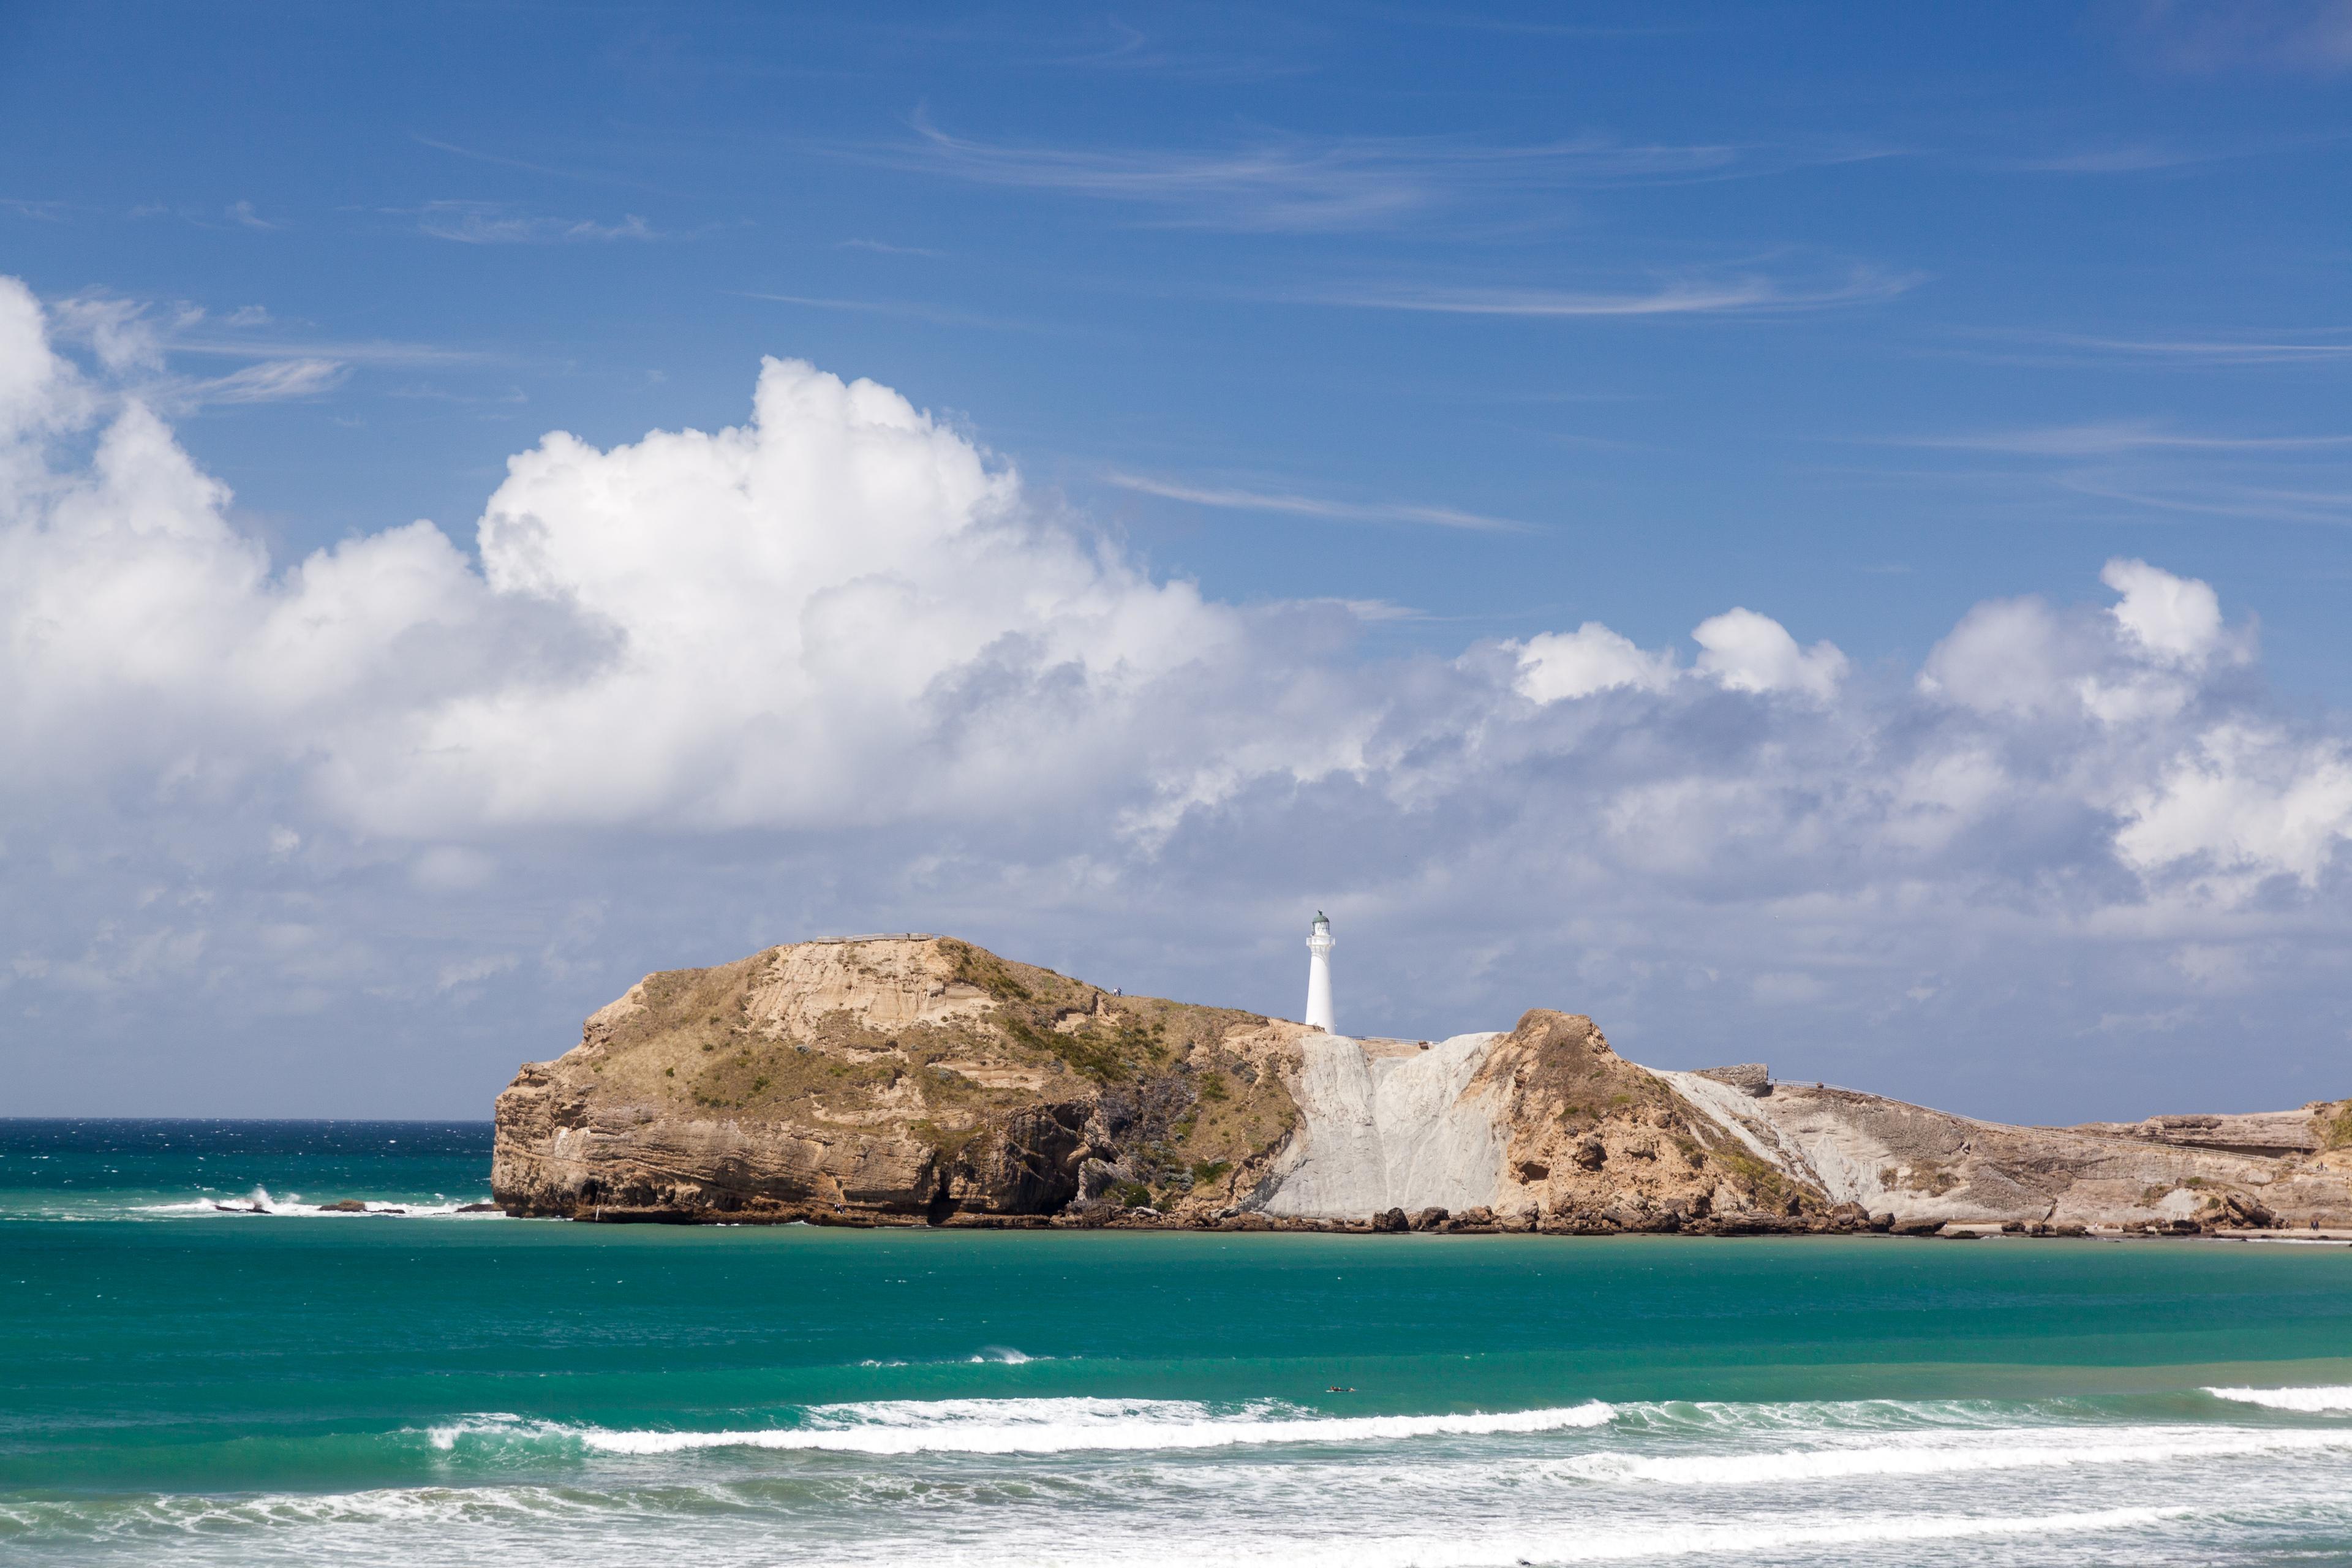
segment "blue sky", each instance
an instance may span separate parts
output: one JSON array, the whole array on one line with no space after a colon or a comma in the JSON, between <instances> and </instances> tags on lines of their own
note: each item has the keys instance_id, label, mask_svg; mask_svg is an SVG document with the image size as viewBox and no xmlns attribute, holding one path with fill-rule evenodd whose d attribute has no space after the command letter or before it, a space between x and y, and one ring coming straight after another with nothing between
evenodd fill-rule
<instances>
[{"instance_id":1,"label":"blue sky","mask_svg":"<svg viewBox=\"0 0 2352 1568\"><path fill-rule=\"evenodd\" d=\"M5 39L9 257L37 288L198 304L189 374L220 374L282 350L350 365L331 396L208 410L187 439L290 548L422 516L462 529L519 440L555 426L600 441L735 418L761 353L795 354L946 410L1150 555L1223 595L1378 597L1509 634L1603 610L1632 631L1672 637L1727 600L1751 600L1858 653L1917 652L1977 597L2034 589L2072 594L2109 553L2151 553L2261 599L2274 664L2322 691L2352 675L2328 622L2345 575L2347 447L2339 417L2352 344L2343 324L2345 76L2198 36L2189 18L2116 7L1897 8L1878 18L1737 6L1517 13L1180 10L1125 21L1114 13L919 10L870 25L788 7L16 7ZM1451 510L1526 524L1517 534L1213 507L1118 489L1113 475L1201 492L1300 496L1345 507ZM268 326L221 324L258 305Z\"/></svg>"},{"instance_id":2,"label":"blue sky","mask_svg":"<svg viewBox=\"0 0 2352 1568\"><path fill-rule=\"evenodd\" d=\"M0 272L21 280L94 399L137 398L233 497L218 521L284 573L309 554L426 519L496 587L475 529L513 458L560 430L604 453L656 432L741 426L766 354L883 384L1019 478L1021 515L1153 584L1286 628L1234 667L1297 676L1279 700L1230 682L1184 711L1209 734L1249 702L1336 704L1361 724L1278 765L1236 752L1174 828L1138 828L1139 751L1066 811L1076 847L1038 848L1012 783L1003 808L736 810L653 790L642 809L358 807L299 759L339 752L302 716L52 772L12 795L7 869L27 1109L134 1110L157 1019L193 1015L201 1038L256 1041L205 1110L462 1111L637 973L844 926L941 925L1114 982L1286 1011L1297 954L1276 870L1357 923L1354 952L1394 978L1362 1026L1469 1027L1497 996L1589 1008L1649 1060L1721 1053L1756 1028L1857 1081L2007 1114L2135 1113L2229 1086L2186 1065L2105 1101L2116 1064L2225 1026L2275 1037L2259 1087L2273 1098L2339 1092L2346 1021L2321 976L2344 910L2332 837L2305 856L2251 829L2161 861L2270 855L2261 891L2202 892L2213 928L2144 938L2159 984L2116 957L2114 925L2163 900L2128 834L2179 764L2262 721L2303 749L2267 797L2285 823L2326 783L2352 665L2342 610L2352 556L2352 317L2346 313L2352 12L2341 5L2188 6L907 9L875 19L778 7L13 5L0 18ZM1610 823L1633 809L1571 742L1504 795L1435 806L1397 771L1441 744L1400 716L1458 671L1595 622L1738 693L1811 691L1693 645L1692 628L1738 605L1842 657L1837 693L1911 691L1974 606L2029 595L2147 654L2100 573L2119 559L2212 586L2229 629L2156 664L2197 670L2202 721L2088 795L2055 862L2116 894L2086 911L2028 868L1949 895L1987 915L1883 963L1886 998L1927 984L1895 972L2000 927L1959 990L2000 989L2018 1020L2077 1010L2016 1049L2024 1089L1989 1090L1948 1067L1950 1041L1982 1037L1979 1003L1926 1022L1841 998L1865 914L1796 959L1770 955L1801 882L1826 898L1855 849L1790 831L1806 872L1768 891L1723 858L1688 892L1711 922L1584 881L1590 848L1560 845L1556 873L1617 923L1596 936L1413 814L1509 828L1554 785ZM1926 722L1887 708L1844 742L1769 733L1773 758L1822 746L1821 795ZM163 959L102 963L184 877L210 917L156 931ZM695 733L691 767L751 778L757 713ZM562 943L625 865L648 892L638 917ZM258 845L279 830L346 857L299 889ZM322 1036L429 1064L397 1082L313 1049ZM227 780L200 808L165 788L201 755ZM105 421L92 413L43 459L69 476ZM1322 817L1352 825L1293 864L1266 858ZM1747 719L1685 714L1720 766ZM2004 775L2053 777L2088 765L2061 746ZM925 673L927 700L979 679L955 660ZM1346 748L1412 731L1391 766ZM32 489L9 521L58 536ZM293 963L256 931L341 956ZM1997 948L2060 952L2021 978ZM464 921L415 899L463 885ZM700 521L644 511L649 539ZM121 866L120 888L59 866ZM749 867L793 867L793 898ZM35 698L59 678L19 660Z\"/></svg>"}]
</instances>

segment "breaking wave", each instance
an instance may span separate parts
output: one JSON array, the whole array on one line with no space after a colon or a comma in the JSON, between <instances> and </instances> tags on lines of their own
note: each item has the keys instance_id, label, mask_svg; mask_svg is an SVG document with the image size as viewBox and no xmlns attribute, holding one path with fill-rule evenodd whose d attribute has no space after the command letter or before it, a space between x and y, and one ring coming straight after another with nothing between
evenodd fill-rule
<instances>
[{"instance_id":1,"label":"breaking wave","mask_svg":"<svg viewBox=\"0 0 2352 1568\"><path fill-rule=\"evenodd\" d=\"M1601 1426L1615 1412L1598 1401L1574 1406L1518 1412L1370 1416L1318 1416L1294 1405L1266 1401L1223 1413L1198 1402L1073 1397L1017 1400L881 1401L809 1407L802 1426L724 1431L628 1430L522 1421L511 1416L480 1416L429 1431L434 1447L447 1450L467 1440L572 1443L594 1452L640 1456L727 1448L819 1451L882 1455L926 1453L1011 1454L1208 1449L1249 1445L1373 1443L1431 1436L1537 1433Z\"/></svg>"},{"instance_id":2,"label":"breaking wave","mask_svg":"<svg viewBox=\"0 0 2352 1568\"><path fill-rule=\"evenodd\" d=\"M1920 1477L2063 1467L2130 1465L2267 1454L2352 1450L2352 1433L2249 1429L2214 1431L2181 1426L2077 1430L2031 1427L1941 1435L1895 1444L1881 1442L1748 1454L1640 1456L1611 1452L1548 1462L1547 1473L1577 1479L1647 1482L1681 1486L1748 1486L1873 1477Z\"/></svg>"},{"instance_id":3,"label":"breaking wave","mask_svg":"<svg viewBox=\"0 0 2352 1568\"><path fill-rule=\"evenodd\" d=\"M1134 1520L1135 1530L1092 1528L1083 1553L1072 1553L1068 1537L1042 1521L1011 1523L982 1547L961 1531L940 1534L906 1520L884 1523L865 1540L780 1541L740 1512L744 1500L691 1488L619 1495L512 1485L470 1489L435 1487L325 1495L271 1493L236 1498L163 1497L110 1502L59 1499L0 1503L0 1541L167 1542L176 1562L245 1563L261 1534L317 1560L431 1564L480 1562L534 1538L564 1561L587 1565L644 1563L677 1553L732 1563L825 1563L838 1568L919 1560L946 1568L1014 1561L1077 1563L1099 1568L1485 1568L1517 1563L1574 1563L1693 1556L1777 1557L1798 1552L2142 1531L2200 1515L2185 1506L2142 1506L2029 1514L1873 1512L1843 1517L1817 1512L1749 1521L1527 1521L1433 1532L1399 1519L1344 1531L1306 1533L1262 1521L1250 1530L1203 1534L1201 1519ZM318 1534L298 1548L284 1531Z\"/></svg>"},{"instance_id":4,"label":"breaking wave","mask_svg":"<svg viewBox=\"0 0 2352 1568\"><path fill-rule=\"evenodd\" d=\"M2249 1387L2208 1387L2203 1392L2221 1399L2282 1410L2306 1413L2326 1413L2352 1411L2352 1384L2260 1389Z\"/></svg>"},{"instance_id":5,"label":"breaking wave","mask_svg":"<svg viewBox=\"0 0 2352 1568\"><path fill-rule=\"evenodd\" d=\"M618 1427L481 1414L427 1429L432 1447L554 1446L588 1453L652 1455L728 1449L833 1452L885 1456L925 1453L992 1455L1207 1449L1274 1445L1358 1445L1444 1436L1521 1436L1612 1427L1628 1440L1655 1437L1706 1443L1713 1452L1644 1454L1618 1447L1535 1461L1540 1473L1557 1479L1701 1486L1740 1486L1878 1476L1920 1476L2279 1455L2352 1452L2352 1430L2240 1426L2076 1424L2074 1402L1873 1401L1736 1404L1588 1402L1525 1411L1339 1416L1276 1399L1226 1405L1183 1400L1042 1397L875 1401L813 1405L782 1414L779 1426L706 1430ZM2209 1392L2301 1412L2352 1408L2352 1389Z\"/></svg>"},{"instance_id":6,"label":"breaking wave","mask_svg":"<svg viewBox=\"0 0 2352 1568\"><path fill-rule=\"evenodd\" d=\"M1735 1524L1674 1522L1505 1535L1451 1534L1291 1542L1203 1552L1199 1549L1114 1558L1124 1568L1190 1568L1209 1560L1235 1568L1483 1568L1504 1563L1574 1563L1697 1555L1770 1556L1807 1548L1874 1547L1962 1540L2101 1532L2141 1528L2190 1517L2196 1510L2174 1506L2123 1508L2039 1515L1965 1516L1884 1514L1836 1521L1819 1518Z\"/></svg>"},{"instance_id":7,"label":"breaking wave","mask_svg":"<svg viewBox=\"0 0 2352 1568\"><path fill-rule=\"evenodd\" d=\"M130 1205L130 1212L147 1215L199 1217L214 1216L341 1217L397 1216L420 1217L477 1216L465 1211L486 1201L482 1196L453 1199L441 1194L420 1200L338 1200L333 1204L307 1203L300 1194L274 1194L263 1184L240 1196L205 1196L173 1202ZM479 1217L504 1217L497 1213L484 1213ZM342 1206L346 1202L358 1204L356 1207Z\"/></svg>"}]
</instances>

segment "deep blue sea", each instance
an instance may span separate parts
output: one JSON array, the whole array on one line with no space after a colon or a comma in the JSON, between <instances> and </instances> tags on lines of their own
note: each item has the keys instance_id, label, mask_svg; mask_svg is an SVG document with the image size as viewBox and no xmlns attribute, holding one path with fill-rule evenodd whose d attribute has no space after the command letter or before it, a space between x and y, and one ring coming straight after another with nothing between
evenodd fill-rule
<instances>
[{"instance_id":1,"label":"deep blue sea","mask_svg":"<svg viewBox=\"0 0 2352 1568\"><path fill-rule=\"evenodd\" d=\"M1771 1564L2352 1563L2352 1250L2229 1243L1370 1237L597 1226L457 1213L488 1195L487 1124L0 1121L0 1563L25 1563L648 1564L1447 1565L1685 1561ZM378 1212L318 1214L348 1198Z\"/></svg>"}]
</instances>

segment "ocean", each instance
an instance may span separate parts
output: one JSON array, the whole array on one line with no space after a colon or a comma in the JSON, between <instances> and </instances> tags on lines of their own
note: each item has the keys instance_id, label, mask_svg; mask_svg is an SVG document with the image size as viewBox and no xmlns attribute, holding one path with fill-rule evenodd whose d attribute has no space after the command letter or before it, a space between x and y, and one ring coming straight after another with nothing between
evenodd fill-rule
<instances>
[{"instance_id":1,"label":"ocean","mask_svg":"<svg viewBox=\"0 0 2352 1568\"><path fill-rule=\"evenodd\" d=\"M599 1226L457 1212L488 1194L487 1124L0 1121L0 1560L12 1564L690 1564L1453 1565L1713 1560L1751 1564L2352 1563L2352 1250L2191 1242L1261 1235ZM406 1212L318 1214L345 1198Z\"/></svg>"}]
</instances>

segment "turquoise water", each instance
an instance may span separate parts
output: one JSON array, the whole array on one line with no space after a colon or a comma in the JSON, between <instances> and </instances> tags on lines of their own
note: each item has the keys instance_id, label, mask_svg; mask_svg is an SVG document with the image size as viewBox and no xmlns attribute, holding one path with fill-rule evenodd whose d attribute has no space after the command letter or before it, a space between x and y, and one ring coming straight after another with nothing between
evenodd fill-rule
<instances>
[{"instance_id":1,"label":"turquoise water","mask_svg":"<svg viewBox=\"0 0 2352 1568\"><path fill-rule=\"evenodd\" d=\"M525 1555L562 1563L1495 1563L1732 1558L1761 1563L2352 1563L2352 1251L2319 1247L1801 1238L1385 1237L588 1226L454 1213L486 1194L487 1126L0 1122L0 1559L13 1563L472 1563ZM307 1213L346 1196L407 1210L400 1215ZM261 1189L276 1214L226 1214Z\"/></svg>"}]
</instances>

